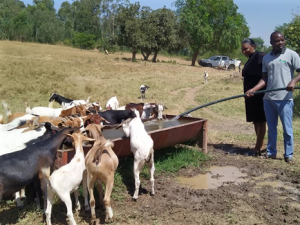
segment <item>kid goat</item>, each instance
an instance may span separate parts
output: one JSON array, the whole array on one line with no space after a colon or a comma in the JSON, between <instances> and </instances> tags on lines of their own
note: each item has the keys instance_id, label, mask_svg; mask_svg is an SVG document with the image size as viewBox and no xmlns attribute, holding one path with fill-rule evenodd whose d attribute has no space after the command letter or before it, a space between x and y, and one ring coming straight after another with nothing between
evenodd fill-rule
<instances>
[{"instance_id":1,"label":"kid goat","mask_svg":"<svg viewBox=\"0 0 300 225\"><path fill-rule=\"evenodd\" d=\"M93 193L94 184L97 180L97 185L100 199L100 203L104 202L106 210L106 214L108 219L113 221L113 213L110 202L111 193L113 188L114 180L114 174L117 168L119 163L118 158L112 148L114 146L113 142L105 139L101 132L101 126L96 124L89 124L85 129L88 136L96 140L93 146L89 151L86 156L85 161L87 172L87 183L90 196L90 202L92 219L91 223L96 221L95 206L94 191ZM104 200L103 202L103 197L102 182L106 183L105 184L105 191ZM86 204L86 209L88 206Z\"/></svg>"},{"instance_id":2,"label":"kid goat","mask_svg":"<svg viewBox=\"0 0 300 225\"><path fill-rule=\"evenodd\" d=\"M69 220L72 225L76 225L73 215L72 210L72 203L70 195L71 192L74 192L75 198L76 209L80 211L80 204L78 200L79 193L78 190L80 184L83 179L83 174L85 170L85 165L84 154L82 146L82 141L95 141L93 139L86 137L79 133L74 133L71 135L67 135L73 138L74 143L76 152L74 157L67 165L63 166L56 170L50 175L50 167L42 168L43 179L47 182L47 200L46 219L47 225L51 225L51 215L52 207L55 195L58 195L61 200L66 204L67 210L67 215ZM87 190L85 181L86 177L84 177L84 186L83 190L86 204L87 202Z\"/></svg>"},{"instance_id":3,"label":"kid goat","mask_svg":"<svg viewBox=\"0 0 300 225\"><path fill-rule=\"evenodd\" d=\"M154 195L154 173L155 169L154 164L154 156L153 141L146 131L144 125L141 120L139 113L136 109L133 109L136 115L136 117L132 119L128 119L121 123L117 128L123 126L123 131L126 137L130 137L130 142L131 150L134 155L134 167L135 187L135 191L133 197L134 200L137 200L139 191L140 183L139 175L145 163L147 164L150 175L151 189L151 195Z\"/></svg>"}]
</instances>

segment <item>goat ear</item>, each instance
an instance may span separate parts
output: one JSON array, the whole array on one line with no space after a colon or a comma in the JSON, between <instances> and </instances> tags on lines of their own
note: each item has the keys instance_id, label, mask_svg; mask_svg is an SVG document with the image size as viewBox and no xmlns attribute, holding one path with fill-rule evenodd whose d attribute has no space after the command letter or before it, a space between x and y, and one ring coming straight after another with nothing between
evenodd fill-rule
<instances>
[{"instance_id":1,"label":"goat ear","mask_svg":"<svg viewBox=\"0 0 300 225\"><path fill-rule=\"evenodd\" d=\"M67 133L63 133L66 135L72 137L72 135Z\"/></svg>"}]
</instances>

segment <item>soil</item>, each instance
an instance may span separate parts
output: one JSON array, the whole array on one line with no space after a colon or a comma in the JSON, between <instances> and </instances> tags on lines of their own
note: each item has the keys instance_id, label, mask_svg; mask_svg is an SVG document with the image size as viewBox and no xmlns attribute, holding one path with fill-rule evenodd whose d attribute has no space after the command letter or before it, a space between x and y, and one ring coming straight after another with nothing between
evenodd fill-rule
<instances>
[{"instance_id":1,"label":"soil","mask_svg":"<svg viewBox=\"0 0 300 225\"><path fill-rule=\"evenodd\" d=\"M215 145L209 146L210 154L214 157L206 166L212 165L217 166L233 166L239 168L242 172L247 174L243 183L235 184L231 182L216 189L200 190L193 189L188 186L182 186L174 177L162 176L156 178L156 194L153 198L148 193L150 186L148 181L143 181L145 187L136 202L131 200L133 185L129 187L128 198L120 206L114 201L113 208L117 215L117 224L229 224L300 224L299 211L300 207L299 200L299 177L289 170L283 169L279 169L270 165L272 159L259 159L243 155L249 150L245 149L236 149L232 146L228 145ZM190 177L203 172L198 169L191 169L185 168L180 171L178 175ZM215 180L220 176L214 176ZM276 163L281 163L279 159Z\"/></svg>"}]
</instances>

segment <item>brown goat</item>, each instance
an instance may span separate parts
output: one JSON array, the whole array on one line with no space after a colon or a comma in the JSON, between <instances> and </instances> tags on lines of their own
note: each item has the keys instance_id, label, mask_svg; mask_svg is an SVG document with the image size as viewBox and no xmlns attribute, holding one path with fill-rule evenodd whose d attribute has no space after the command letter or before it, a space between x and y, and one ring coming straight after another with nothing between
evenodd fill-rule
<instances>
[{"instance_id":1,"label":"brown goat","mask_svg":"<svg viewBox=\"0 0 300 225\"><path fill-rule=\"evenodd\" d=\"M94 124L90 124L84 129L87 133L88 137L96 139L92 148L90 149L85 158L85 162L87 171L87 183L88 189L90 196L90 203L91 209L92 223L96 222L95 205L94 190L93 190L95 182L97 181L97 186L100 198L100 204L104 203L106 210L106 214L109 220L113 221L114 219L110 201L112 191L114 182L114 175L116 170L119 163L118 158L112 149L114 145L111 141L105 139L101 132L101 128L100 125ZM102 182L106 183L105 184L105 194L103 200L103 195Z\"/></svg>"},{"instance_id":2,"label":"brown goat","mask_svg":"<svg viewBox=\"0 0 300 225\"><path fill-rule=\"evenodd\" d=\"M71 108L64 110L62 110L60 115L59 116L59 117L63 117L70 116L74 115L78 113L81 116L86 116L86 112L88 111L88 112L90 111L86 109L84 105L79 105L75 106Z\"/></svg>"}]
</instances>

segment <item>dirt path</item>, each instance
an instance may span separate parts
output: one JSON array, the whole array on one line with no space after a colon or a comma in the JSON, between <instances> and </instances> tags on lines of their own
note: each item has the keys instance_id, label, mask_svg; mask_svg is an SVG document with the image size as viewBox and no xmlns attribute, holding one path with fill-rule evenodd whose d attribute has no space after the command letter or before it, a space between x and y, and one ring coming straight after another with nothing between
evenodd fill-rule
<instances>
[{"instance_id":1,"label":"dirt path","mask_svg":"<svg viewBox=\"0 0 300 225\"><path fill-rule=\"evenodd\" d=\"M202 86L198 86L200 87L192 88L184 88L171 92L172 95L176 95L180 92L182 91L186 91L185 96L185 100L189 102L193 105L197 105L198 103L195 101L196 93L204 87Z\"/></svg>"}]
</instances>

